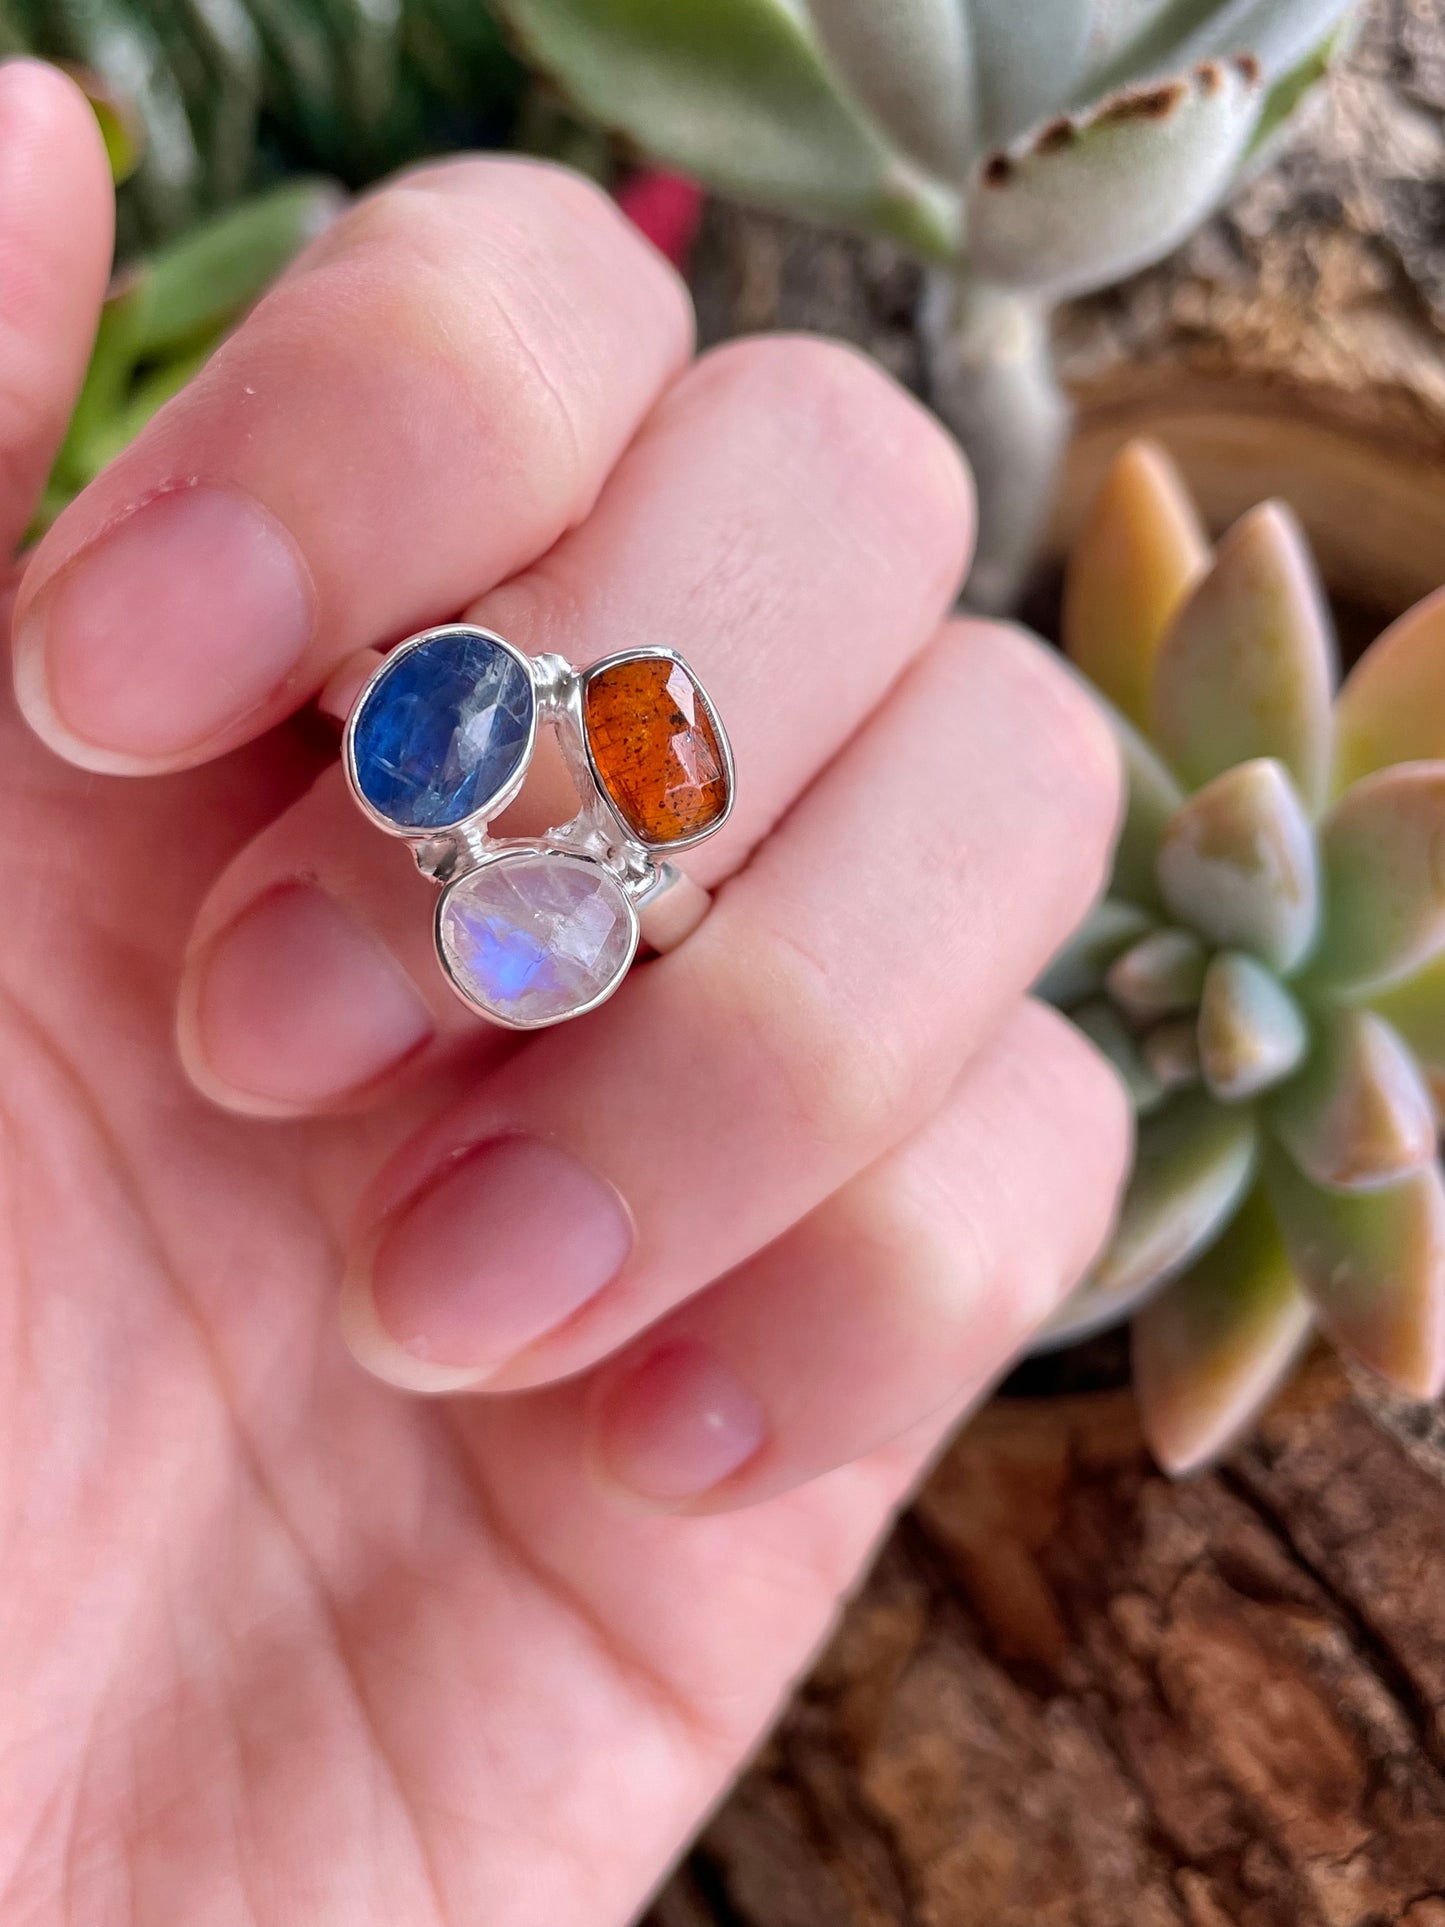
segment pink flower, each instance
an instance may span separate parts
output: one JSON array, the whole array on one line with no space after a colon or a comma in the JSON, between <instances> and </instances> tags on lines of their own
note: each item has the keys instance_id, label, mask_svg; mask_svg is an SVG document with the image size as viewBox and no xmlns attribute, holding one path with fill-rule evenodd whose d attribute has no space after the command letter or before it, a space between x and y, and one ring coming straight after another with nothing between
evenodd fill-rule
<instances>
[{"instance_id":1,"label":"pink flower","mask_svg":"<svg viewBox=\"0 0 1445 1927\"><path fill-rule=\"evenodd\" d=\"M619 206L643 235L679 268L686 269L701 220L704 196L697 184L684 177L661 170L644 168L630 175L615 192Z\"/></svg>"}]
</instances>

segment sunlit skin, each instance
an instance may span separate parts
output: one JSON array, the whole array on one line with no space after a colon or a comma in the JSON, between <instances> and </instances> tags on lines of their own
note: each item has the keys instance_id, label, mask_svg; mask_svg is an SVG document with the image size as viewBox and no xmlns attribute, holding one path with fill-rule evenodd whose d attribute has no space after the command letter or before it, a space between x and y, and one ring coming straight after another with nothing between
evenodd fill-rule
<instances>
[{"instance_id":1,"label":"sunlit skin","mask_svg":"<svg viewBox=\"0 0 1445 1927\"><path fill-rule=\"evenodd\" d=\"M930 1452L1077 1276L1100 1240L1126 1154L1125 1110L1111 1076L1060 1021L1023 1000L1027 981L1098 887L1117 801L1112 767L1086 712L1030 644L976 624L933 639L968 549L968 493L938 431L879 375L821 345L763 346L690 377L682 295L592 196L561 189L575 263L651 290L652 315L597 313L602 368L574 362L566 474L534 473L526 511L483 527L450 469L423 501L386 384L405 381L407 221L437 218L417 183L354 214L320 249L391 302L357 303L337 367L374 371L363 393L292 392L241 439L294 511L322 607L306 658L272 698L245 698L244 664L188 693L143 656L150 639L100 626L96 661L16 661L29 723L8 702L0 727L0 1157L0 1920L7 1927L461 1927L618 1927L636 1913L769 1721ZM325 725L289 721L356 650L474 605L529 646L600 655L623 600L655 593L700 633L671 633L719 699L739 754L739 808L696 872L723 891L698 935L533 1060L449 1004L425 949L429 889L341 797ZM579 1316L501 1341L490 1300L450 1330L510 1360L468 1397L409 1396L396 1343L339 1326L345 1263L491 1104L553 1144L570 1092L603 1124L585 1153L624 1198L638 1248ZM87 107L59 75L22 63L0 68L0 525L18 545L80 377L110 261L110 186ZM57 525L17 594L21 630L49 577L162 476L225 468L206 413L235 422L223 385L269 395L322 325L303 274L234 343L230 359ZM950 945L947 972L893 957L900 1072L865 1083L797 1027L852 1007L826 959L830 903L854 903L860 944L891 936L884 900ZM616 1068L631 1035L668 998L697 1018L687 1071L714 1084L764 1038L752 1100L711 1116L718 1167L647 1136L674 1099L665 1065L643 1085ZM765 439L782 388L797 396L798 469L753 517L708 494L727 464L687 458L714 413ZM388 948L395 970L338 1018L329 939L285 922L292 878L321 879ZM876 799L886 829L929 816L947 780L959 822L914 841L930 887L879 873L860 829L853 874L827 871L852 798ZM758 1450L711 1485L662 1502L641 1485L696 1482L737 1401L695 1361L724 1359L762 1418ZM196 597L201 642L243 619L264 570L220 595L199 547L171 589L137 578L135 598ZM480 164L433 195L477 194L476 245L495 265L527 245ZM724 937L789 914L798 935L762 988L738 976ZM219 956L216 936L257 898L279 903L266 942ZM354 432L374 461L337 469L328 503L305 451ZM918 721L948 699L962 718L954 762L919 745ZM784 718L769 720L745 635L770 652ZM175 739L185 701L225 704L190 751ZM665 496L679 534L627 527ZM688 548L683 520L726 533ZM603 622L581 583L613 597Z\"/></svg>"}]
</instances>

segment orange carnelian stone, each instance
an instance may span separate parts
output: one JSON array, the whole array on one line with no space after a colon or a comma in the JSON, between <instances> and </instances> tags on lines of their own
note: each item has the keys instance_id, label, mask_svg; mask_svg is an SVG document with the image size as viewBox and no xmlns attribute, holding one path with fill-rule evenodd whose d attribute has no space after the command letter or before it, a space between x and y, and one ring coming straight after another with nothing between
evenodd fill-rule
<instances>
[{"instance_id":1,"label":"orange carnelian stone","mask_svg":"<svg viewBox=\"0 0 1445 1927\"><path fill-rule=\"evenodd\" d=\"M584 695L584 720L595 773L613 808L640 843L663 845L700 835L723 815L729 799L726 762L705 696L684 666L662 657L639 657L604 667L588 677Z\"/></svg>"}]
</instances>

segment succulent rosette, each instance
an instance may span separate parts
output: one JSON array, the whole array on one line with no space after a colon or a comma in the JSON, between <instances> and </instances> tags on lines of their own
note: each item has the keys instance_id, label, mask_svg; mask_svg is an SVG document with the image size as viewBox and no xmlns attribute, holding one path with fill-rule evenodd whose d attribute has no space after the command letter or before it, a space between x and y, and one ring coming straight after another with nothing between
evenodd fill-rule
<instances>
[{"instance_id":1,"label":"succulent rosette","mask_svg":"<svg viewBox=\"0 0 1445 1927\"><path fill-rule=\"evenodd\" d=\"M1329 613L1305 539L1288 510L1271 502L1244 515L1211 551L1182 482L1158 448L1135 443L1114 464L1077 544L1065 583L1064 640L1069 656L1109 705L1123 750L1129 795L1108 893L1041 986L1116 1063L1139 1115L1136 1161L1112 1241L1049 1335L1058 1344L1132 1314L1135 1380L1151 1445L1166 1468L1186 1472L1222 1451L1286 1374L1314 1329L1411 1396L1434 1397L1445 1383L1445 1180L1438 1157L1438 1108L1445 1099L1445 590L1414 607L1366 650L1337 691L1337 651Z\"/></svg>"}]
</instances>

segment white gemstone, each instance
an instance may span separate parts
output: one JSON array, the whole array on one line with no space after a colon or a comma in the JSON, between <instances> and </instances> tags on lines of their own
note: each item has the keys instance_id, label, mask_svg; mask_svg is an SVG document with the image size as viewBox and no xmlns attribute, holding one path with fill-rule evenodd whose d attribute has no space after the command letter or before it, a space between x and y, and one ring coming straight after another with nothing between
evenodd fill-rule
<instances>
[{"instance_id":1,"label":"white gemstone","mask_svg":"<svg viewBox=\"0 0 1445 1927\"><path fill-rule=\"evenodd\" d=\"M636 916L619 882L600 865L576 856L522 850L497 857L451 884L441 901L437 937L448 971L465 996L485 1013L515 1026L530 1027L553 1023L593 1004L612 990L630 965L637 939Z\"/></svg>"}]
</instances>

